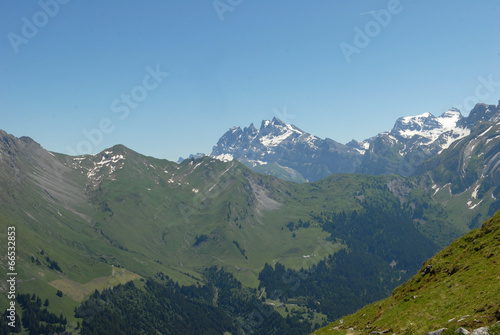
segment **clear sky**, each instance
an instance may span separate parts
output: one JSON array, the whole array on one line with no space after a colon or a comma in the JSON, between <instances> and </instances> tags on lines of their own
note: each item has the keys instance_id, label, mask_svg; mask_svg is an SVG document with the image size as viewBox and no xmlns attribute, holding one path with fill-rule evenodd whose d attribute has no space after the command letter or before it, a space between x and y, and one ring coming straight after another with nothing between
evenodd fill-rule
<instances>
[{"instance_id":1,"label":"clear sky","mask_svg":"<svg viewBox=\"0 0 500 335\"><path fill-rule=\"evenodd\" d=\"M496 104L500 98L500 3L496 0L399 0L384 1L374 0L275 0L158 0L138 1L52 0L30 1L5 0L0 2L0 128L17 136L29 136L49 150L65 153L96 153L115 144L123 144L144 154L172 160L198 152L209 153L221 135L233 126L247 126L253 122L258 128L262 120L276 116L322 138L328 137L345 144L352 139L363 140L391 128L398 117L429 112L437 116L453 106L469 106L476 101ZM467 116L470 109L462 110Z\"/></svg>"}]
</instances>

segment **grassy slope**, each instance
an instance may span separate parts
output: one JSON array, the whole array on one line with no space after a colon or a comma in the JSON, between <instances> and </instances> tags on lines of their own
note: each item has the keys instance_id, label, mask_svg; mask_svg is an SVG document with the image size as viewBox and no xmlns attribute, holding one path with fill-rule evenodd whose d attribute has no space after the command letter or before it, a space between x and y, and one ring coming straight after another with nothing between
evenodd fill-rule
<instances>
[{"instance_id":1,"label":"grassy slope","mask_svg":"<svg viewBox=\"0 0 500 335\"><path fill-rule=\"evenodd\" d=\"M404 333L425 334L426 332L442 328L455 328L462 326L470 329L492 324L500 318L500 211L495 216L484 223L481 228L470 232L463 237L456 240L449 246L424 263L422 269L432 264L432 272L425 275L420 271L406 283L395 289L390 297L365 307L355 313L333 323L314 334L328 334L345 333L345 329L354 328L356 334L387 330L391 333Z\"/></svg>"},{"instance_id":2,"label":"grassy slope","mask_svg":"<svg viewBox=\"0 0 500 335\"><path fill-rule=\"evenodd\" d=\"M264 263L279 260L293 267L301 267L304 254L312 254L318 245L318 239L324 240L327 235L318 227L302 230L293 239L292 232L281 230L289 221L307 216L309 209L297 204L297 200L284 193L291 185L273 177L256 175L238 163L223 163L206 158L192 162L187 161L179 166L165 166L166 161L155 161L150 158L138 157L145 162L135 167L135 172L126 170L134 168L125 166L116 180L103 184L96 202L105 202L110 211L99 212L96 220L104 235L119 243L121 247L185 271L199 271L210 265L226 266L248 285L257 286L256 277ZM209 235L208 241L194 247L196 236ZM247 257L238 251L233 241L237 241ZM340 248L332 245L332 251ZM162 174L156 171L169 171ZM325 256L327 251L319 254ZM196 168L199 173L193 173Z\"/></svg>"}]
</instances>

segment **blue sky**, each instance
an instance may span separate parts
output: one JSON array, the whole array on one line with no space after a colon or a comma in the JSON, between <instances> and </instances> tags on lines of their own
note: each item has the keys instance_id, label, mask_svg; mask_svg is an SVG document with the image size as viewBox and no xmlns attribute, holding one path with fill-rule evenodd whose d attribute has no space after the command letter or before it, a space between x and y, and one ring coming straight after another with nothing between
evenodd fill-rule
<instances>
[{"instance_id":1,"label":"blue sky","mask_svg":"<svg viewBox=\"0 0 500 335\"><path fill-rule=\"evenodd\" d=\"M262 120L278 116L306 131L323 138L328 137L344 144L352 139L362 140L391 128L398 117L429 112L437 116L453 106L467 106L476 101L496 104L500 98L500 6L497 0L470 1L460 0L427 1L407 0L377 1L286 0L276 1L259 0L97 1L64 0L19 1L9 0L0 2L0 128L17 136L29 136L49 150L65 153L96 153L119 142L146 155L173 160L197 152L209 153L221 135L233 126L247 126L253 122L258 128ZM462 109L464 116L470 111Z\"/></svg>"}]
</instances>

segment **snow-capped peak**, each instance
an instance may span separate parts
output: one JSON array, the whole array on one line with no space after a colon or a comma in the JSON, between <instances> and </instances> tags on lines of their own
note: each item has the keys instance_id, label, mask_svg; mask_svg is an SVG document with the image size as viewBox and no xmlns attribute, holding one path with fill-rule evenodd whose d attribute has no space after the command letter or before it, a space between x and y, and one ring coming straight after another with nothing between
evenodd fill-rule
<instances>
[{"instance_id":1,"label":"snow-capped peak","mask_svg":"<svg viewBox=\"0 0 500 335\"><path fill-rule=\"evenodd\" d=\"M452 131L452 133L458 132L462 134L464 129L457 127L457 123L462 117L460 111L454 108L452 108L438 117L433 116L432 114L427 112L420 115L403 117L397 120L395 125L391 133L394 135L398 135L404 138L411 138L416 135L426 138L432 142L439 138L444 132Z\"/></svg>"},{"instance_id":2,"label":"snow-capped peak","mask_svg":"<svg viewBox=\"0 0 500 335\"><path fill-rule=\"evenodd\" d=\"M429 138L430 137L434 137L434 130L442 127L438 121L432 114L428 113L424 113L420 115L412 116L402 117L397 120L393 129L391 132L394 135L398 135L404 138L410 138L417 135Z\"/></svg>"},{"instance_id":3,"label":"snow-capped peak","mask_svg":"<svg viewBox=\"0 0 500 335\"><path fill-rule=\"evenodd\" d=\"M275 117L272 121L263 121L261 128L259 131L259 140L261 144L267 147L275 147L295 133L295 136L304 134L304 132L292 125L287 124L283 122Z\"/></svg>"},{"instance_id":4,"label":"snow-capped peak","mask_svg":"<svg viewBox=\"0 0 500 335\"><path fill-rule=\"evenodd\" d=\"M443 128L448 130L456 128L457 124L457 123L462 117L462 116L459 110L454 108L451 108L451 109L447 111L437 118L438 122L442 125Z\"/></svg>"},{"instance_id":5,"label":"snow-capped peak","mask_svg":"<svg viewBox=\"0 0 500 335\"><path fill-rule=\"evenodd\" d=\"M402 124L409 124L417 122L418 123L422 122L423 119L426 119L434 116L431 113L427 112L426 112L420 115L403 117L399 119Z\"/></svg>"},{"instance_id":6,"label":"snow-capped peak","mask_svg":"<svg viewBox=\"0 0 500 335\"><path fill-rule=\"evenodd\" d=\"M410 116L399 118L391 132L391 134L403 140L412 140L415 145L432 145L436 147L439 152L449 147L451 143L470 134L470 129L459 126L462 116L459 110L455 108L452 108L437 117L429 113L425 113L415 116Z\"/></svg>"}]
</instances>

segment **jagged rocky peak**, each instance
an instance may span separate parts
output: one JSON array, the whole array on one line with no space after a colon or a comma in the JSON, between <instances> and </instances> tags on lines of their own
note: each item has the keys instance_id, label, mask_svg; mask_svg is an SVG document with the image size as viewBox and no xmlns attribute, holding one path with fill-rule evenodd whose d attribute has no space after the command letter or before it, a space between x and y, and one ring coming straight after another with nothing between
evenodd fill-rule
<instances>
[{"instance_id":1,"label":"jagged rocky peak","mask_svg":"<svg viewBox=\"0 0 500 335\"><path fill-rule=\"evenodd\" d=\"M6 132L0 129L0 157L3 155L16 155L22 151L29 152L29 156L35 155L35 153L43 155L53 155L41 147L41 145L30 137L24 136L18 138L13 135Z\"/></svg>"},{"instance_id":2,"label":"jagged rocky peak","mask_svg":"<svg viewBox=\"0 0 500 335\"><path fill-rule=\"evenodd\" d=\"M303 132L294 126L286 124L277 118L273 118L272 120L263 120L259 129L256 128L253 123L248 127L243 128L243 130L239 127L234 127L228 130L219 140L217 144L213 147L212 156L219 159L228 160L228 154L232 155L243 148L251 148L249 147L264 149L263 147L270 147L278 145L284 140L288 138L290 135L295 134L300 136Z\"/></svg>"},{"instance_id":3,"label":"jagged rocky peak","mask_svg":"<svg viewBox=\"0 0 500 335\"><path fill-rule=\"evenodd\" d=\"M279 130L281 131L289 129L302 134L304 132L294 125L285 123L276 117L272 117L274 118L271 120L266 120L262 121L261 126L259 132L263 133L261 132L268 130Z\"/></svg>"},{"instance_id":4,"label":"jagged rocky peak","mask_svg":"<svg viewBox=\"0 0 500 335\"><path fill-rule=\"evenodd\" d=\"M255 127L253 123L251 123L249 127L244 127L242 131L238 132L240 137L245 138L250 141L251 140L255 138L259 133L259 130Z\"/></svg>"},{"instance_id":5,"label":"jagged rocky peak","mask_svg":"<svg viewBox=\"0 0 500 335\"><path fill-rule=\"evenodd\" d=\"M261 124L261 126L259 132L262 136L270 132L277 132L281 131L282 132L287 130L285 129L293 129L303 133L303 132L293 125L290 125L285 123L279 119L275 117L271 120L263 120Z\"/></svg>"},{"instance_id":6,"label":"jagged rocky peak","mask_svg":"<svg viewBox=\"0 0 500 335\"><path fill-rule=\"evenodd\" d=\"M500 100L498 106L481 103L476 104L474 108L470 112L468 117L463 119L459 124L465 126L469 127L473 127L478 122L484 121L489 122L500 122Z\"/></svg>"},{"instance_id":7,"label":"jagged rocky peak","mask_svg":"<svg viewBox=\"0 0 500 335\"><path fill-rule=\"evenodd\" d=\"M261 130L265 128L276 127L282 126L286 126L286 124L279 119L275 117L274 116L272 120L263 120L261 124Z\"/></svg>"},{"instance_id":8,"label":"jagged rocky peak","mask_svg":"<svg viewBox=\"0 0 500 335\"><path fill-rule=\"evenodd\" d=\"M457 119L457 121L463 117L460 110L454 107L452 107L447 111L442 114L441 114L440 118L448 118Z\"/></svg>"},{"instance_id":9,"label":"jagged rocky peak","mask_svg":"<svg viewBox=\"0 0 500 335\"><path fill-rule=\"evenodd\" d=\"M254 134L258 133L258 129L256 128L255 127L253 123L251 123L249 127L245 127L244 130L244 132L248 132L249 133Z\"/></svg>"},{"instance_id":10,"label":"jagged rocky peak","mask_svg":"<svg viewBox=\"0 0 500 335\"><path fill-rule=\"evenodd\" d=\"M223 135L213 149L211 156L220 160L227 161L235 159L252 168L258 168L259 172L275 174L280 176L287 175L301 176L302 180L318 180L334 173L346 173L353 172L359 163L361 155L365 149L365 145L362 141L358 149L341 144L329 139L324 140L301 130L295 126L284 122L275 117L271 120L263 120L258 130L252 124L242 130L238 127L232 128ZM261 168L265 165L273 165L267 171Z\"/></svg>"},{"instance_id":11,"label":"jagged rocky peak","mask_svg":"<svg viewBox=\"0 0 500 335\"><path fill-rule=\"evenodd\" d=\"M259 140L261 144L267 147L273 147L278 145L292 136L292 138L296 138L305 133L298 128L292 125L287 124L278 119L279 118L274 117L271 121L263 121L261 127L259 131Z\"/></svg>"}]
</instances>

